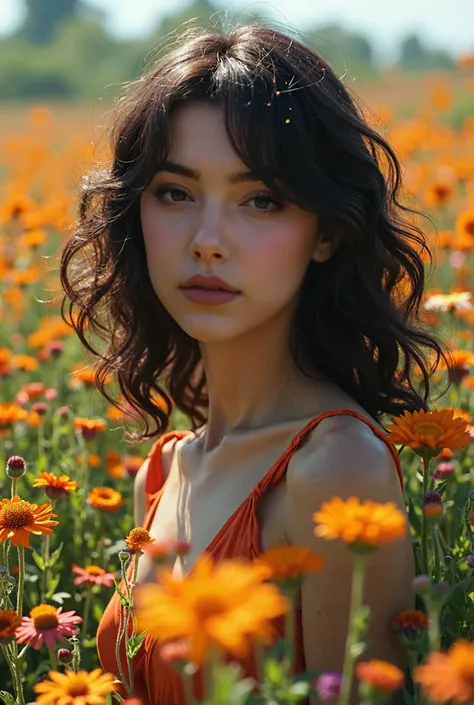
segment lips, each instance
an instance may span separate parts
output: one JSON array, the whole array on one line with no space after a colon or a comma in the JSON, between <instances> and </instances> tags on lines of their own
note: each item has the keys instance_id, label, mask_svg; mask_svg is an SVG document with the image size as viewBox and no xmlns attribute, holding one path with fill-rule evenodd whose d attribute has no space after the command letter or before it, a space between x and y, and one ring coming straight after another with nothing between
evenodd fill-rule
<instances>
[{"instance_id":1,"label":"lips","mask_svg":"<svg viewBox=\"0 0 474 705\"><path fill-rule=\"evenodd\" d=\"M239 291L224 280L214 275L206 275L198 274L189 278L182 283L180 288L185 289L200 289L208 291L223 291L233 293L239 293Z\"/></svg>"}]
</instances>

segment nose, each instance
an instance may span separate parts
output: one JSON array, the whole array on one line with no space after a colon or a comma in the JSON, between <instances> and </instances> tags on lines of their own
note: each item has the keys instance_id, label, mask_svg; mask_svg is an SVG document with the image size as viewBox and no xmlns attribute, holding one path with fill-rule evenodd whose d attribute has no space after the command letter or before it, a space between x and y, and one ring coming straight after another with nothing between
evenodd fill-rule
<instances>
[{"instance_id":1,"label":"nose","mask_svg":"<svg viewBox=\"0 0 474 705\"><path fill-rule=\"evenodd\" d=\"M217 222L211 223L203 221L200 228L198 228L190 244L190 251L192 256L197 260L204 262L211 262L217 260L226 259L229 255L227 246L223 240L222 235L222 224Z\"/></svg>"}]
</instances>

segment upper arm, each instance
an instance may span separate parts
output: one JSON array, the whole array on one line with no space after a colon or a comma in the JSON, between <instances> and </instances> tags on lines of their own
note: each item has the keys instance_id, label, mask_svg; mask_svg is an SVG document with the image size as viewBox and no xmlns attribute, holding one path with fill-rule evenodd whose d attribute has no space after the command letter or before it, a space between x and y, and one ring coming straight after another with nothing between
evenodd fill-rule
<instances>
[{"instance_id":1,"label":"upper arm","mask_svg":"<svg viewBox=\"0 0 474 705\"><path fill-rule=\"evenodd\" d=\"M145 518L146 510L146 478L150 461L150 458L146 458L136 474L134 482L134 526L142 526Z\"/></svg>"},{"instance_id":2,"label":"upper arm","mask_svg":"<svg viewBox=\"0 0 474 705\"><path fill-rule=\"evenodd\" d=\"M309 546L326 560L321 572L307 575L302 586L301 601L303 634L305 657L308 670L318 669L342 671L344 650L348 626L352 573L352 553L341 539L329 540L315 537L313 514L318 511L322 503L336 496L347 499L350 495L383 503L392 501L405 513L404 499L394 461L387 446L367 427L360 428L360 422L333 424L328 432L320 430L300 452L294 456L287 473L287 535L291 544ZM407 529L406 538L378 547L369 559L365 578L364 601L371 611L368 639L369 648L363 658L377 657L404 667L403 652L390 628L390 620L399 610L413 608L412 580L415 575L411 540Z\"/></svg>"},{"instance_id":3,"label":"upper arm","mask_svg":"<svg viewBox=\"0 0 474 705\"><path fill-rule=\"evenodd\" d=\"M135 477L134 484L133 500L134 508L134 518L135 526L143 526L146 514L146 479L150 462L150 457L147 457L139 469ZM169 473L175 445L177 439L173 438L164 443L161 449L161 469L162 481L163 483Z\"/></svg>"}]
</instances>

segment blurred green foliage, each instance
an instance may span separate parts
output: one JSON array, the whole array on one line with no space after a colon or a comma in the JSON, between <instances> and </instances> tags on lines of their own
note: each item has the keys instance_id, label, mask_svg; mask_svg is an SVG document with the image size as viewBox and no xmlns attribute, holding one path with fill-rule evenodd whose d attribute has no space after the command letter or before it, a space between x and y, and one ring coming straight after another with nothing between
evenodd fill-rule
<instances>
[{"instance_id":1,"label":"blurred green foliage","mask_svg":"<svg viewBox=\"0 0 474 705\"><path fill-rule=\"evenodd\" d=\"M253 7L251 12L233 12L216 8L210 0L199 0L177 12L170 12L143 38L131 40L119 40L109 35L105 27L105 14L89 7L82 0L25 0L27 14L23 26L14 34L0 41L0 101L50 99L111 99L118 93L123 82L133 79L142 71L148 56L153 54L170 32L190 21L208 25L226 25L245 20L259 19L278 28L278 16L262 15ZM318 50L340 76L364 78L376 78L383 70L367 37L333 23L322 26L305 28L300 38ZM407 70L449 69L455 66L454 58L445 52L427 49L418 37L410 36L403 41L400 48L399 66Z\"/></svg>"}]
</instances>

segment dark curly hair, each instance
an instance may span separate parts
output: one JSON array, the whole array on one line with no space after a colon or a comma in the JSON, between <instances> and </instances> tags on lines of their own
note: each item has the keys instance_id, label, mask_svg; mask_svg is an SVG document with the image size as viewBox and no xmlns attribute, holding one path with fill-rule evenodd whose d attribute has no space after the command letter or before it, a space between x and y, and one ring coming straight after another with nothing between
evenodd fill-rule
<instances>
[{"instance_id":1,"label":"dark curly hair","mask_svg":"<svg viewBox=\"0 0 474 705\"><path fill-rule=\"evenodd\" d=\"M105 389L105 379L113 373L128 404L145 424L143 433L126 434L132 443L149 439L167 429L173 405L190 417L194 429L206 420L207 400L205 373L197 341L184 332L164 308L152 288L147 268L139 209L140 196L165 161L170 149L170 122L175 106L199 100L222 106L227 135L240 160L279 197L317 214L321 231L341 241L334 255L324 263L309 262L291 332L291 351L298 368L309 378L322 372L355 399L373 417L427 408L430 376L444 354L441 343L420 323L418 314L425 282L424 256L429 254L423 233L413 223L413 210L400 204L401 170L395 153L383 138L368 125L354 98L328 65L313 49L286 33L255 21L229 29L194 26L178 33L142 76L129 84L114 109L111 136L112 158L110 169L93 172L83 180L79 220L61 252L62 316L73 326L84 347L98 357L96 387L111 404L123 408ZM413 378L414 362L421 372L421 381Z\"/></svg>"}]
</instances>

